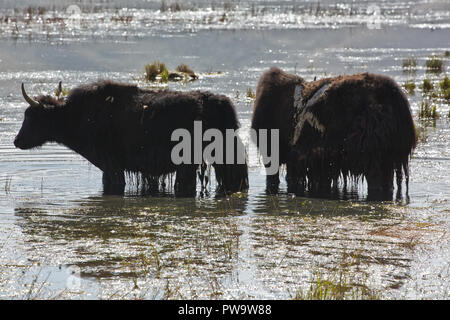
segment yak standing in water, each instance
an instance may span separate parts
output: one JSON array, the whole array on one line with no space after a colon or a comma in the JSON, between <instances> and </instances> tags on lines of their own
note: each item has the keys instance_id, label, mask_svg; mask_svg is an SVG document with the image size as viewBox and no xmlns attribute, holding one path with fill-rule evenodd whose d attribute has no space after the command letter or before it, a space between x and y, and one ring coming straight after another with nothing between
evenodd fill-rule
<instances>
[{"instance_id":1,"label":"yak standing in water","mask_svg":"<svg viewBox=\"0 0 450 320\"><path fill-rule=\"evenodd\" d=\"M252 122L252 129L279 129L280 164L286 164L288 191L301 194L307 191L312 192L329 193L337 184L339 178L343 179L345 188L348 177L358 178L364 176L368 185L368 199L392 199L394 171L397 179L398 193L401 189L403 175L405 175L407 189L409 176L408 168L409 158L416 145L417 138L408 100L396 83L388 77L368 73L322 79L317 81L307 82L300 77L286 73L277 68L272 68L260 78L257 89ZM279 182L278 174L267 177L268 189L277 190Z\"/></svg>"},{"instance_id":2,"label":"yak standing in water","mask_svg":"<svg viewBox=\"0 0 450 320\"><path fill-rule=\"evenodd\" d=\"M225 135L226 129L237 129L239 124L233 104L227 97L206 92L196 91L185 93L167 90L159 91L141 89L134 85L121 84L110 81L103 81L75 88L65 99L56 99L50 96L42 96L32 99L26 93L22 83L22 94L30 106L26 109L24 122L14 142L15 146L22 149L28 149L40 146L47 142L56 142L64 145L81 155L97 167L103 171L104 193L109 194L123 194L125 186L125 173L134 173L140 175L145 185L154 185L160 177L176 172L176 176L174 188L177 195L195 195L198 164L184 164L175 165L171 160L171 151L177 142L171 141L172 132L176 129L187 129L193 138L194 121L202 121L203 132L209 128L217 129ZM247 165L243 164L213 164L219 188L225 192L234 192L248 188ZM203 173L206 166L201 164Z\"/></svg>"}]
</instances>

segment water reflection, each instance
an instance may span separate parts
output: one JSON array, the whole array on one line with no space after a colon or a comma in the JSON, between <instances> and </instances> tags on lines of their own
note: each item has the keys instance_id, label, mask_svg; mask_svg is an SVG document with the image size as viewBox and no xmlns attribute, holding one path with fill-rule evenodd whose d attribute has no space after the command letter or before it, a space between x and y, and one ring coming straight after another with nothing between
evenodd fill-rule
<instances>
[{"instance_id":1,"label":"water reflection","mask_svg":"<svg viewBox=\"0 0 450 320\"><path fill-rule=\"evenodd\" d=\"M406 271L409 259L403 248L396 243L377 240L369 235L379 226L396 224L403 219L381 203L354 202L294 197L288 194L273 196L262 192L256 195L238 194L223 199L181 199L170 197L95 197L75 203L69 208L16 207L15 211L16 221L26 238L33 245L32 260L40 261L46 257L49 265L57 265L61 262L79 267L83 278L96 280L102 288L102 294L106 297L123 286L122 290L131 293L136 282L140 288L145 287L148 295L197 298L202 297L249 297L250 293L258 297L289 297L289 290L297 290L316 268L322 268L331 263L336 263L341 256L348 255L358 259L358 268L368 271L389 269L388 273L382 276L393 281ZM165 287L167 283L178 292L168 292ZM199 290L204 285L205 292L192 291L192 286ZM284 283L283 289L275 284Z\"/></svg>"}]
</instances>

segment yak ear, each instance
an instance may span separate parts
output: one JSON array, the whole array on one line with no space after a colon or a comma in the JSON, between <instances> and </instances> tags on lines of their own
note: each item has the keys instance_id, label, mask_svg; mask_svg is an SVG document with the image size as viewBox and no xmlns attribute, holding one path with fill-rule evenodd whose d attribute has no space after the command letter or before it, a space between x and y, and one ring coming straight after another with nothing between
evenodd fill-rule
<instances>
[{"instance_id":1,"label":"yak ear","mask_svg":"<svg viewBox=\"0 0 450 320\"><path fill-rule=\"evenodd\" d=\"M22 83L21 86L22 94L26 102L32 107L39 107L40 105L40 103L34 100L28 96L26 92L24 87L24 83Z\"/></svg>"}]
</instances>

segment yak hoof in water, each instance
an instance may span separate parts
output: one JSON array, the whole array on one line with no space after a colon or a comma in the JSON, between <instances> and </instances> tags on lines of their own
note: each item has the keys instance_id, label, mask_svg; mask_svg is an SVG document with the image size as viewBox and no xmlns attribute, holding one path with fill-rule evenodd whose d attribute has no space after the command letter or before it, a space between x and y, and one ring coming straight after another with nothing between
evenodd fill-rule
<instances>
[{"instance_id":1,"label":"yak hoof in water","mask_svg":"<svg viewBox=\"0 0 450 320\"><path fill-rule=\"evenodd\" d=\"M176 171L175 185L174 186L175 195L179 197L191 197L196 195L196 180L197 176L196 175L197 165L180 165Z\"/></svg>"},{"instance_id":2,"label":"yak hoof in water","mask_svg":"<svg viewBox=\"0 0 450 320\"><path fill-rule=\"evenodd\" d=\"M277 174L270 175L266 175L266 192L270 194L277 194L279 190L279 186L280 182L279 177L279 172L275 173Z\"/></svg>"},{"instance_id":3,"label":"yak hoof in water","mask_svg":"<svg viewBox=\"0 0 450 320\"><path fill-rule=\"evenodd\" d=\"M393 199L393 190L388 190L377 188L369 188L368 191L367 200L370 201L392 201Z\"/></svg>"},{"instance_id":4,"label":"yak hoof in water","mask_svg":"<svg viewBox=\"0 0 450 320\"><path fill-rule=\"evenodd\" d=\"M103 193L106 195L123 195L125 190L125 180L124 173L122 172L112 172L114 173L108 172L103 172L103 179L102 177L103 185Z\"/></svg>"},{"instance_id":5,"label":"yak hoof in water","mask_svg":"<svg viewBox=\"0 0 450 320\"><path fill-rule=\"evenodd\" d=\"M378 170L370 173L366 176L368 187L368 193L367 200L374 200L378 201L382 200L391 201L393 198L393 193L394 189L393 182L394 173L393 170L386 169L382 170Z\"/></svg>"}]
</instances>

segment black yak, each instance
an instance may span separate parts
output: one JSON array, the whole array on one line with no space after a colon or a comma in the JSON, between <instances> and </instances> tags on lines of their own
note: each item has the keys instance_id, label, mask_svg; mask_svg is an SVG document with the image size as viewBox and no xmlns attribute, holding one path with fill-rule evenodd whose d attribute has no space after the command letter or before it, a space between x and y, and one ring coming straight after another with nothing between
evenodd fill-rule
<instances>
[{"instance_id":1,"label":"black yak","mask_svg":"<svg viewBox=\"0 0 450 320\"><path fill-rule=\"evenodd\" d=\"M288 191L296 193L317 192L329 194L332 186L336 186L339 178L343 179L345 187L348 177L357 178L364 177L368 185L368 198L387 199L392 198L394 171L396 175L398 189L400 193L403 176L406 175L406 187L408 188L409 174L408 170L409 158L416 145L417 138L408 100L397 84L389 77L367 73L348 76L341 76L308 82L300 77L288 74L277 68L272 68L263 74L258 84L252 122L252 129L279 129L280 141L280 163L286 164ZM278 175L268 176L268 187L272 190L278 188Z\"/></svg>"},{"instance_id":2,"label":"black yak","mask_svg":"<svg viewBox=\"0 0 450 320\"><path fill-rule=\"evenodd\" d=\"M172 173L176 173L174 188L175 194L183 196L195 195L198 164L191 163L174 164L171 160L171 150L178 143L171 140L171 134L176 129L185 129L192 133L195 121L201 121L203 129L214 128L225 134L226 129L237 129L239 125L234 107L230 100L224 96L201 91L181 92L166 90L146 90L133 85L116 83L111 81L102 81L73 89L66 98L56 99L50 96L40 96L33 99L27 95L22 84L22 94L30 106L26 109L23 124L14 142L15 146L22 149L28 149L40 146L47 142L55 142L66 146L79 154L103 171L103 185L105 194L122 194L124 190L126 173L140 175L143 185L154 186L158 179ZM248 188L247 165L243 164L213 164L219 188L225 192L234 192ZM204 170L206 166L204 162L200 167Z\"/></svg>"}]
</instances>

